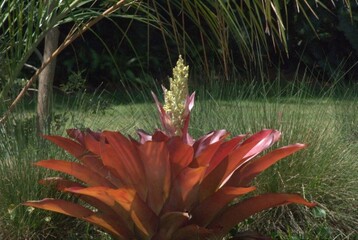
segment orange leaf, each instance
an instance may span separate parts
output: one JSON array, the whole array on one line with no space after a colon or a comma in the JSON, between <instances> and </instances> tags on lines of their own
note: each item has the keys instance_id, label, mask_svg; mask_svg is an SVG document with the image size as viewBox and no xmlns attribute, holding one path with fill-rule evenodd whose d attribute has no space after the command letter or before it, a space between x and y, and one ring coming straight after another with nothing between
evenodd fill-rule
<instances>
[{"instance_id":1,"label":"orange leaf","mask_svg":"<svg viewBox=\"0 0 358 240\"><path fill-rule=\"evenodd\" d=\"M89 200L88 203L94 203L93 206L98 207L103 210L107 213L115 213L117 221L124 227L132 228L133 226L130 216L130 208L132 204L135 194L134 190L128 189L116 189L117 195L119 196L115 197L111 193L112 189L105 187L90 187L88 188L70 188L64 189L69 192L82 195L87 197L80 197L83 199ZM104 204L112 209L110 212L107 207L103 207L103 203ZM98 201L93 201L92 197L93 198ZM99 200L100 204L97 204Z\"/></svg>"},{"instance_id":2,"label":"orange leaf","mask_svg":"<svg viewBox=\"0 0 358 240\"><path fill-rule=\"evenodd\" d=\"M255 190L255 187L242 188L228 187L223 187L213 194L206 199L195 208L192 213L192 217L190 221L191 223L196 224L200 226L205 227L212 221L214 217L226 208L230 202L234 200L235 198L243 195Z\"/></svg>"},{"instance_id":3,"label":"orange leaf","mask_svg":"<svg viewBox=\"0 0 358 240\"><path fill-rule=\"evenodd\" d=\"M159 218L155 214L143 201L138 194L128 189L127 190L119 189L108 189L107 192L110 196L126 210L129 211L131 218L136 226L139 230L143 238L148 238L154 235L156 231L158 226Z\"/></svg>"},{"instance_id":4,"label":"orange leaf","mask_svg":"<svg viewBox=\"0 0 358 240\"><path fill-rule=\"evenodd\" d=\"M84 138L83 140L84 133L79 129L74 128L72 129L67 129L66 132L69 137L76 140L78 142L82 145L84 145Z\"/></svg>"},{"instance_id":5,"label":"orange leaf","mask_svg":"<svg viewBox=\"0 0 358 240\"><path fill-rule=\"evenodd\" d=\"M54 136L44 135L43 137L48 140L52 142L60 147L65 150L72 155L77 158L81 158L81 156L82 156L87 153L87 152L86 148L82 145L70 139L64 137L58 136Z\"/></svg>"},{"instance_id":6,"label":"orange leaf","mask_svg":"<svg viewBox=\"0 0 358 240\"><path fill-rule=\"evenodd\" d=\"M169 138L166 134L159 130L157 130L153 133L152 140L152 141L159 142L163 142L168 140Z\"/></svg>"},{"instance_id":7,"label":"orange leaf","mask_svg":"<svg viewBox=\"0 0 358 240\"><path fill-rule=\"evenodd\" d=\"M106 179L118 188L123 186L123 182L118 178L116 176L111 169L106 168L103 164L99 156L91 154L90 154L83 156L81 160L84 164L86 166L92 171L97 173L101 176Z\"/></svg>"},{"instance_id":8,"label":"orange leaf","mask_svg":"<svg viewBox=\"0 0 358 240\"><path fill-rule=\"evenodd\" d=\"M251 182L256 176L283 158L292 154L299 150L301 150L307 146L303 144L294 144L277 149L267 154L244 165L237 170L230 179L227 184L229 186L245 186Z\"/></svg>"},{"instance_id":9,"label":"orange leaf","mask_svg":"<svg viewBox=\"0 0 358 240\"><path fill-rule=\"evenodd\" d=\"M225 183L231 176L236 169L249 160L271 145L275 139L274 135L276 131L272 130L263 130L250 137L246 140L238 147L234 151L230 153L228 157L224 158L216 168L212 170L210 174L207 175L203 181L201 188L201 194L202 198L205 198L214 192ZM258 151L254 153L252 150L254 149ZM244 157L248 155L250 157Z\"/></svg>"},{"instance_id":10,"label":"orange leaf","mask_svg":"<svg viewBox=\"0 0 358 240\"><path fill-rule=\"evenodd\" d=\"M108 169L111 174L113 174L114 178L116 178L125 186L134 188L134 183L132 183L132 179L130 178L129 174L125 168L121 156L119 156L112 146L108 144L102 143L101 149L101 158L103 162L105 170L106 169Z\"/></svg>"},{"instance_id":11,"label":"orange leaf","mask_svg":"<svg viewBox=\"0 0 358 240\"><path fill-rule=\"evenodd\" d=\"M232 152L243 139L246 135L239 135L220 145L220 147L213 157L211 161L205 174L208 175L211 171L217 167L224 158L228 156L228 154Z\"/></svg>"},{"instance_id":12,"label":"orange leaf","mask_svg":"<svg viewBox=\"0 0 358 240\"><path fill-rule=\"evenodd\" d=\"M112 189L101 187L91 187L93 188L75 189L67 189L67 191L74 193L81 194L93 197L99 200L112 208L118 215L118 217L122 217L126 221L126 225L131 226L132 221L138 228L142 233L142 235L147 236L154 234L154 230L156 227L157 222L155 214L151 211L139 197L133 189Z\"/></svg>"},{"instance_id":13,"label":"orange leaf","mask_svg":"<svg viewBox=\"0 0 358 240\"><path fill-rule=\"evenodd\" d=\"M244 157L245 158L251 158L256 156L264 150L268 148L278 141L281 135L279 131L271 129L265 129L253 135L244 142L243 145L247 144L251 144L253 142L257 142L255 141L260 140L257 144L255 144L252 148Z\"/></svg>"},{"instance_id":14,"label":"orange leaf","mask_svg":"<svg viewBox=\"0 0 358 240\"><path fill-rule=\"evenodd\" d=\"M45 160L35 163L35 165L54 170L69 174L86 183L91 186L101 185L102 186L114 187L114 185L106 179L102 177L85 166L81 164L73 162L69 162L62 160L55 160L51 159L49 160Z\"/></svg>"},{"instance_id":15,"label":"orange leaf","mask_svg":"<svg viewBox=\"0 0 358 240\"><path fill-rule=\"evenodd\" d=\"M130 182L129 187L134 187L139 195L144 199L145 199L147 191L145 178L144 177L144 168L138 153L135 145L128 139L118 132L103 131L103 134L108 142L109 146L111 146L115 153L111 156L115 159L106 159L107 163L113 168L116 169L117 173L122 176L121 180L126 181L123 177L128 179L127 182ZM103 149L102 154L103 154L109 149Z\"/></svg>"},{"instance_id":16,"label":"orange leaf","mask_svg":"<svg viewBox=\"0 0 358 240\"><path fill-rule=\"evenodd\" d=\"M193 159L193 153L194 155L193 147L187 144L183 143L182 139L179 137L172 137L169 142L168 140L167 147L169 152L171 167L171 176L172 180L174 180L182 170L190 164Z\"/></svg>"},{"instance_id":17,"label":"orange leaf","mask_svg":"<svg viewBox=\"0 0 358 240\"><path fill-rule=\"evenodd\" d=\"M100 156L101 152L101 142L97 140L90 134L85 134L84 137L84 143L87 149L93 153L99 156Z\"/></svg>"},{"instance_id":18,"label":"orange leaf","mask_svg":"<svg viewBox=\"0 0 358 240\"><path fill-rule=\"evenodd\" d=\"M217 151L222 143L223 142L219 141L205 147L200 153L193 161L190 165L190 167L209 166L209 164L211 161L214 155Z\"/></svg>"},{"instance_id":19,"label":"orange leaf","mask_svg":"<svg viewBox=\"0 0 358 240\"><path fill-rule=\"evenodd\" d=\"M190 217L188 213L182 212L170 212L163 214L160 219L159 229L156 234L152 239L153 240L172 239L173 234L181 227L188 222Z\"/></svg>"},{"instance_id":20,"label":"orange leaf","mask_svg":"<svg viewBox=\"0 0 358 240\"><path fill-rule=\"evenodd\" d=\"M114 236L120 239L129 239L131 235L126 235L126 233L122 231L121 226L117 226L115 219L107 219L99 214L97 214L86 208L80 205L70 202L64 200L56 199L51 199L47 198L40 201L29 201L24 203L25 206L30 206L42 209L64 214L73 217L85 220L98 226L102 228Z\"/></svg>"},{"instance_id":21,"label":"orange leaf","mask_svg":"<svg viewBox=\"0 0 358 240\"><path fill-rule=\"evenodd\" d=\"M49 177L39 181L40 184L45 185L55 186L56 189L60 191L62 191L66 188L73 187L84 187L82 184L58 177Z\"/></svg>"},{"instance_id":22,"label":"orange leaf","mask_svg":"<svg viewBox=\"0 0 358 240\"><path fill-rule=\"evenodd\" d=\"M296 194L267 193L247 199L243 201L233 205L229 207L219 216L214 219L209 225L210 228L221 228L224 234L236 225L254 214L270 208L282 205L293 203L302 204L309 207L312 207L316 205L315 203L311 203L307 201L300 196Z\"/></svg>"},{"instance_id":23,"label":"orange leaf","mask_svg":"<svg viewBox=\"0 0 358 240\"><path fill-rule=\"evenodd\" d=\"M199 191L200 183L203 179L206 168L204 167L197 168L185 168L178 176L174 181L170 196L167 203L165 207L165 211L181 211L185 210L190 211L193 205L199 201Z\"/></svg>"},{"instance_id":24,"label":"orange leaf","mask_svg":"<svg viewBox=\"0 0 358 240\"><path fill-rule=\"evenodd\" d=\"M74 129L68 129L66 130L67 134L69 137L74 139L82 145L85 145L85 138L84 140L85 135L90 135L95 139L96 139L98 142L101 136L101 132L94 132L88 128L84 129L86 130Z\"/></svg>"},{"instance_id":25,"label":"orange leaf","mask_svg":"<svg viewBox=\"0 0 358 240\"><path fill-rule=\"evenodd\" d=\"M78 183L58 177L50 177L52 178L48 178L40 180L40 184L47 185L55 185L58 190L63 191L69 191L69 189L80 189L85 188L84 186ZM112 208L105 204L101 201L93 197L89 196L76 194L77 195L84 201L88 203L103 213L108 215L111 216L115 217L116 214ZM124 223L123 226L125 226Z\"/></svg>"},{"instance_id":26,"label":"orange leaf","mask_svg":"<svg viewBox=\"0 0 358 240\"><path fill-rule=\"evenodd\" d=\"M226 130L222 129L222 130L213 131L206 134L194 142L196 143L193 144L195 155L195 157L198 157L201 153L204 150L210 145L219 141L223 142L222 141L229 135Z\"/></svg>"},{"instance_id":27,"label":"orange leaf","mask_svg":"<svg viewBox=\"0 0 358 240\"><path fill-rule=\"evenodd\" d=\"M83 164L93 171L99 173L102 177L106 177L108 173L105 169L102 163L97 156L96 156L92 154L82 145L70 139L59 136L42 136L46 139L54 143L65 150L72 155L82 162ZM83 134L76 129L69 130L69 132L73 134L77 133L77 135L81 134L81 139L83 139ZM121 185L120 184L117 179L113 179L113 183L117 185Z\"/></svg>"},{"instance_id":28,"label":"orange leaf","mask_svg":"<svg viewBox=\"0 0 358 240\"><path fill-rule=\"evenodd\" d=\"M148 193L146 201L149 206L158 216L165 202L169 195L171 184L171 166L169 160L169 153L166 146L166 142L149 142L149 141L138 147L140 157L142 161L144 167L145 173L146 183L148 187Z\"/></svg>"},{"instance_id":29,"label":"orange leaf","mask_svg":"<svg viewBox=\"0 0 358 240\"><path fill-rule=\"evenodd\" d=\"M87 217L95 213L92 211L80 205L70 202L63 200L57 199L45 198L45 199L38 201L29 201L23 204L23 205L28 206L30 206L43 209L52 211L60 213L78 218L82 218Z\"/></svg>"},{"instance_id":30,"label":"orange leaf","mask_svg":"<svg viewBox=\"0 0 358 240\"><path fill-rule=\"evenodd\" d=\"M173 234L173 236L172 240L200 240L213 239L213 238L215 235L215 230L211 229L209 229L197 226L198 225L188 225L180 229Z\"/></svg>"}]
</instances>

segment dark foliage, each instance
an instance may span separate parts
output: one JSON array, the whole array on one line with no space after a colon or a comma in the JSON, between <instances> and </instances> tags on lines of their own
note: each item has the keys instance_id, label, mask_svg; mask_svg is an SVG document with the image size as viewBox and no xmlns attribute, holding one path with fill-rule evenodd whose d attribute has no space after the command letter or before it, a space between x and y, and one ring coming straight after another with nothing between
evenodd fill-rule
<instances>
[{"instance_id":1,"label":"dark foliage","mask_svg":"<svg viewBox=\"0 0 358 240\"><path fill-rule=\"evenodd\" d=\"M220 49L219 44L203 50L200 31L209 31L209 26L203 22L200 29L188 15L181 11L180 7L173 4L171 10L176 19L181 19L175 24L184 23L177 28L183 28L191 38L191 45L197 47L195 51L187 51L185 43L176 41L173 37L164 36L159 26L154 23L149 27L146 21L139 21L128 18L114 17L99 23L89 32L79 39L61 55L58 63L56 85L64 83L73 72L84 71L88 87L93 90L100 85L105 86L109 89L134 89L153 86L153 78L158 83L165 82L172 65L172 59L176 59L179 53L184 54L188 63L192 66L191 71L200 73L205 72L205 78L214 72L222 74L225 70L219 55ZM358 19L356 15L358 11L357 4L352 4L352 17L348 12L343 1L327 2L327 9L320 7L314 9L316 16L312 13L306 17L302 11L297 12L295 1L287 1L288 15L282 10L283 17L286 21L288 52L279 44L269 44L267 53L263 52L255 59L261 63L255 62L251 63L253 67L243 64L247 60L240 53L240 47L231 32L229 35L229 64L230 72L235 76L239 75L260 81L261 77L251 76L257 72L256 68L273 70L275 75L278 68L286 74L287 81L292 80L292 75L297 71L299 63L302 69L309 68L323 82L335 81L335 74L344 75L347 82L354 78L357 74L357 67L352 67L358 61ZM72 25L68 24L61 26L62 38L66 35ZM211 72L207 72L202 60L204 54L207 56ZM158 9L159 13L170 22L170 17L164 9ZM126 13L141 15L145 18L144 13L139 12L135 9L129 9ZM273 37L271 35L267 35L268 40ZM157 1L165 5L165 1ZM207 35L205 41L209 41Z\"/></svg>"}]
</instances>

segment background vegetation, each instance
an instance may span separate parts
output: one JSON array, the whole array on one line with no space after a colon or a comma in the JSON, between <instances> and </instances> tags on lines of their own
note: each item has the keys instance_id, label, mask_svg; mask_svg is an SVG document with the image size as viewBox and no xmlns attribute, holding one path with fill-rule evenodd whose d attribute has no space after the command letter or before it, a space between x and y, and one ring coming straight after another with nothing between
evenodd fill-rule
<instances>
[{"instance_id":1,"label":"background vegetation","mask_svg":"<svg viewBox=\"0 0 358 240\"><path fill-rule=\"evenodd\" d=\"M154 82L161 83L166 81L179 53L185 57L193 72L203 73L193 81L199 84L207 83L213 75L217 76L215 80L231 81L238 78L242 81L261 81L262 73L270 75L270 80L274 81L278 71L285 81L292 80L297 71L302 75L307 67L322 82L331 82L333 74L340 74L348 82L355 78L356 70L358 33L357 4L348 0L320 2L311 0L283 1L177 1L158 0L154 1L129 1L128 5L94 26L60 54L56 70L55 83L57 87L70 82L71 76L80 74L86 81L86 88L96 89L99 85L124 92L135 89L152 86ZM6 95L4 90L10 87L16 94L21 86L34 72L32 67L38 68L42 65L39 57L43 44L42 40L49 29L55 26L60 26L60 44L69 33L105 10L114 1L60 1L54 14L46 16L48 6L32 0L17 6L15 1L7 0L2 4L1 35L1 52L2 65L1 76L2 96ZM28 23L24 17L26 12L34 12L28 16ZM25 44L18 44L23 37L27 39Z\"/></svg>"},{"instance_id":2,"label":"background vegetation","mask_svg":"<svg viewBox=\"0 0 358 240\"><path fill-rule=\"evenodd\" d=\"M197 93L198 102L193 111L191 134L198 136L213 129L224 128L235 134L258 131L263 128L276 128L283 132L282 145L298 142L309 143L308 149L278 164L259 178L257 185L262 191L297 192L321 204L314 211L297 207L273 209L258 216L237 228L255 230L279 239L357 239L358 193L357 185L358 121L357 62L358 40L357 3L347 0L322 2L310 0L258 1L183 1L133 1L106 19L96 24L59 55L56 68L54 109L50 127L53 134L63 135L66 128L114 129L133 135L137 128L150 130L159 125L152 100L148 96L150 89L159 92L160 84L166 84L179 53L183 54L191 69L190 85ZM32 163L41 159L69 157L37 136L35 125L36 83L7 121L0 126L0 239L56 239L61 235L65 239L110 239L104 233L86 224L47 212L29 209L20 205L23 201L48 197L63 197L38 185L38 180L53 173L33 167ZM32 0L22 2L5 0L0 5L0 108L2 114L41 63L38 54L42 55L43 39L48 30L55 26L60 26L60 42L65 40L68 33L79 28L112 5L116 1L59 1L55 15L46 16L47 6L45 2Z\"/></svg>"}]
</instances>

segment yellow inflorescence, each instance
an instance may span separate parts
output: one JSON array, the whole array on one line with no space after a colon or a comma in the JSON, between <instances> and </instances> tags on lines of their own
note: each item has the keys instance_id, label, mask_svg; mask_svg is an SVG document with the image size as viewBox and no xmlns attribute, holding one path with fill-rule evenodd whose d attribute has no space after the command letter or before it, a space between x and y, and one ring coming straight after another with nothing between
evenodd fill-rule
<instances>
[{"instance_id":1,"label":"yellow inflorescence","mask_svg":"<svg viewBox=\"0 0 358 240\"><path fill-rule=\"evenodd\" d=\"M164 110L170 115L172 122L174 126L177 130L177 134L180 134L180 130L183 126L183 114L185 106L185 101L188 94L188 86L189 66L184 65L184 61L179 54L179 58L175 67L173 70L173 78L170 78L170 89L165 92L165 101Z\"/></svg>"}]
</instances>

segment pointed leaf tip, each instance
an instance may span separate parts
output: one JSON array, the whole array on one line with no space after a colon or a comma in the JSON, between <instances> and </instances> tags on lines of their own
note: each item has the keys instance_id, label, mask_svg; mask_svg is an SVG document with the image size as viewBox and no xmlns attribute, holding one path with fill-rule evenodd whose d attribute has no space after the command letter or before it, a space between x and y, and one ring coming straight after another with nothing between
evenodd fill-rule
<instances>
[{"instance_id":1,"label":"pointed leaf tip","mask_svg":"<svg viewBox=\"0 0 358 240\"><path fill-rule=\"evenodd\" d=\"M210 223L209 227L220 227L223 232L227 232L233 227L244 220L253 215L264 210L270 209L270 208L293 203L300 204L304 205L308 207L313 207L317 204L309 202L299 195L297 194L275 193L267 193L246 199L243 201L233 205L227 208L221 215L216 218Z\"/></svg>"}]
</instances>

